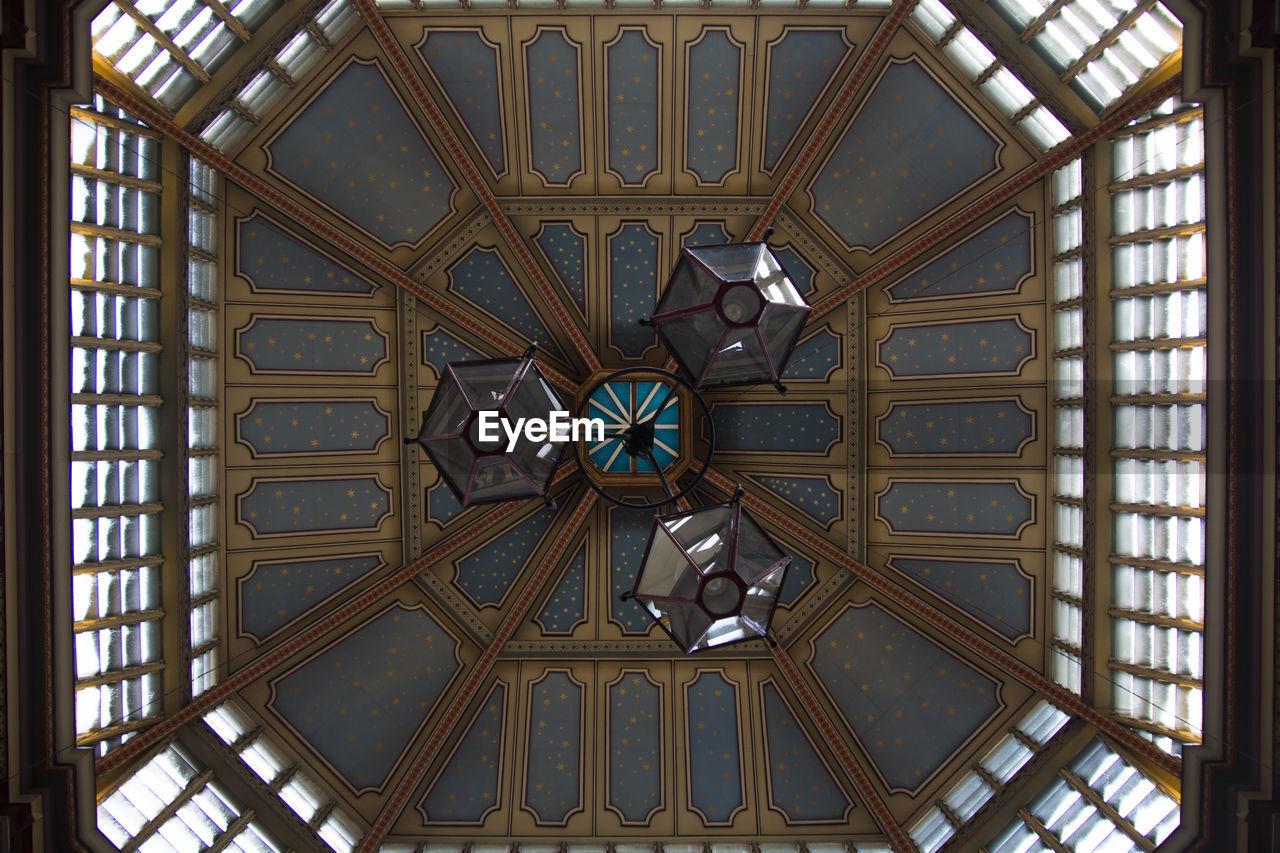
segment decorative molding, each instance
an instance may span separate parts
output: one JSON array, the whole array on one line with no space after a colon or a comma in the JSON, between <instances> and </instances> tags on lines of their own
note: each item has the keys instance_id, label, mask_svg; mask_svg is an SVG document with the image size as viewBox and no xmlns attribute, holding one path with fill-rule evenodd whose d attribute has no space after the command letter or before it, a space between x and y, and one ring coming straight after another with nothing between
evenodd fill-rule
<instances>
[{"instance_id":1,"label":"decorative molding","mask_svg":"<svg viewBox=\"0 0 1280 853\"><path fill-rule=\"evenodd\" d=\"M611 199L604 197L597 200L581 199L550 200L531 197L504 197L500 201L503 211L509 215L550 216L564 217L581 216L616 216L632 218L669 215L712 216L728 217L760 214L765 205L757 199L743 198L728 198L711 202L702 202L671 197L654 197L627 199Z\"/></svg>"},{"instance_id":2,"label":"decorative molding","mask_svg":"<svg viewBox=\"0 0 1280 853\"><path fill-rule=\"evenodd\" d=\"M459 226L448 240L441 244L434 253L424 258L410 270L410 274L419 284L426 285L430 277L456 258L460 256L463 250L471 246L480 232L493 222L492 217L482 209L477 209L474 215Z\"/></svg>"}]
</instances>

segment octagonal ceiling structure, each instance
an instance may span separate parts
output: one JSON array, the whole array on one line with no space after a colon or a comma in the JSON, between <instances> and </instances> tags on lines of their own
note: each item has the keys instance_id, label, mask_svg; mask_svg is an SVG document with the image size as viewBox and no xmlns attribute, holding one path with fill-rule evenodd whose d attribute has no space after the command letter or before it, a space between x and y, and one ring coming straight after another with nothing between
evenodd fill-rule
<instances>
[{"instance_id":1,"label":"octagonal ceiling structure","mask_svg":"<svg viewBox=\"0 0 1280 853\"><path fill-rule=\"evenodd\" d=\"M201 764L254 769L240 780L272 829L342 849L412 850L420 843L668 842L852 844L857 850L929 848L1004 828L968 822L1034 796L1020 771L1073 757L1095 739L1157 782L1145 796L1162 808L1188 732L1111 714L1061 668L1086 642L1068 629L1081 602L1061 577L1078 497L1064 487L1078 454L1062 432L1079 300L1069 293L1072 213L1093 189L1063 190L1095 145L1134 121L1185 128L1198 114L1177 103L1177 47L1143 66L1112 105L1073 84L1101 54L1085 50L1069 75L1016 38L1046 25L1007 6L880 4L686 8L379 8L364 0L355 6L293 4L262 12L255 58L181 102L127 79L127 57L97 56L100 95L210 167L208 201L192 189L208 240L190 253L216 267L216 334L217 386L206 409L216 421L216 578L192 600L212 605L189 653L203 671L174 719L204 716L209 727L179 739ZM517 354L536 341L539 362L567 400L598 371L667 363L653 331L640 326L682 247L756 239L771 224L775 251L815 310L786 372L786 397L767 387L707 391L716 438L713 468L691 503L723 502L736 486L793 560L771 639L686 657L628 600L652 514L601 504L566 460L552 490L557 500L464 508L411 438L449 362ZM104 779L154 755L160 736L140 726L120 743L96 738ZM1149 2L1116 19L1104 40L1178 36L1163 6ZM288 811L273 797L294 778L321 807ZM1117 829L1150 846L1177 823L1143 827L1121 814ZM150 36L166 20L136 9L125 15ZM252 750L268 752L286 775L255 765ZM1177 179L1196 171L1183 147ZM1158 663L1123 670L1151 677Z\"/></svg>"}]
</instances>

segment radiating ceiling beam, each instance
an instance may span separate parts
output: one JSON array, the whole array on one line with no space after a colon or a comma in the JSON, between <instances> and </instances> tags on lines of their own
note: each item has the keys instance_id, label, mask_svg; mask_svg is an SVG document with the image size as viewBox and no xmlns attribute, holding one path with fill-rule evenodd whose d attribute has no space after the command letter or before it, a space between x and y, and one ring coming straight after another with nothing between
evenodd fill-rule
<instances>
[{"instance_id":1,"label":"radiating ceiling beam","mask_svg":"<svg viewBox=\"0 0 1280 853\"><path fill-rule=\"evenodd\" d=\"M1181 760L1166 753L1076 694L1068 691L1030 666L994 645L879 572L871 569L803 525L797 523L749 491L742 498L753 512L759 514L849 572L880 594L902 606L971 652L979 659L992 663L1012 678L1031 688L1060 709L1087 722L1146 760L1177 776L1181 771ZM704 479L723 490L731 493L736 487L735 483L715 470L710 470Z\"/></svg>"},{"instance_id":2,"label":"radiating ceiling beam","mask_svg":"<svg viewBox=\"0 0 1280 853\"><path fill-rule=\"evenodd\" d=\"M585 362L589 373L601 370L601 363L555 287L545 277L523 238L500 205L476 164L463 145L406 55L403 49L372 0L355 0L355 4L366 19L373 34L405 84L410 88L419 107L425 112L430 123L445 145L453 161L462 172L469 186L489 213L500 234L517 257L523 270L570 339L578 355Z\"/></svg>"},{"instance_id":3,"label":"radiating ceiling beam","mask_svg":"<svg viewBox=\"0 0 1280 853\"><path fill-rule=\"evenodd\" d=\"M475 334L502 353L517 357L527 348L498 334L488 325L481 322L470 312L413 280L406 272L333 225L304 205L287 196L247 169L234 162L198 136L185 130L166 114L130 91L101 76L95 76L95 90L105 98L180 144L194 155L293 219L298 224L402 289L408 291L438 314ZM570 391L576 390L578 383L559 371L546 365L539 365L552 382Z\"/></svg>"},{"instance_id":4,"label":"radiating ceiling beam","mask_svg":"<svg viewBox=\"0 0 1280 853\"><path fill-rule=\"evenodd\" d=\"M786 681L811 717L843 768L853 782L859 796L882 832L887 836L894 853L917 853L918 848L896 820L864 770L838 732L833 722L816 700L791 656L778 645L770 645L772 655Z\"/></svg>"},{"instance_id":5,"label":"radiating ceiling beam","mask_svg":"<svg viewBox=\"0 0 1280 853\"><path fill-rule=\"evenodd\" d=\"M323 641L332 632L345 626L364 610L452 552L498 526L526 502L508 501L496 506L472 520L421 557L402 567L284 642L255 659L172 714L159 721L97 760L96 769L99 777L115 771L188 723L199 718L256 680L276 669L296 655L307 651ZM554 480L558 483L576 471L576 464L570 463L561 467Z\"/></svg>"},{"instance_id":6,"label":"radiating ceiling beam","mask_svg":"<svg viewBox=\"0 0 1280 853\"><path fill-rule=\"evenodd\" d=\"M859 57L815 131L805 141L788 168L765 209L749 233L747 242L762 240L764 233L800 182L812 161L826 145L847 108L881 59L891 41L917 0L894 0L894 4Z\"/></svg>"},{"instance_id":7,"label":"radiating ceiling beam","mask_svg":"<svg viewBox=\"0 0 1280 853\"><path fill-rule=\"evenodd\" d=\"M855 295L901 269L929 250L976 222L980 217L1081 155L1086 151L1139 116L1181 91L1181 74L1176 74L1153 89L1129 102L1085 132L1064 142L956 214L865 271L850 283L834 291L816 304L808 320L811 324Z\"/></svg>"},{"instance_id":8,"label":"radiating ceiling beam","mask_svg":"<svg viewBox=\"0 0 1280 853\"><path fill-rule=\"evenodd\" d=\"M598 495L589 488L584 493L545 557L541 559L495 633L493 641L467 670L466 678L428 739L396 786L358 848L359 853L373 853L377 851L386 835L424 779L431 765L440 753L471 702L479 696L482 687L505 644L523 622L538 595L545 591L545 585L552 572L561 567L564 556L595 504Z\"/></svg>"}]
</instances>

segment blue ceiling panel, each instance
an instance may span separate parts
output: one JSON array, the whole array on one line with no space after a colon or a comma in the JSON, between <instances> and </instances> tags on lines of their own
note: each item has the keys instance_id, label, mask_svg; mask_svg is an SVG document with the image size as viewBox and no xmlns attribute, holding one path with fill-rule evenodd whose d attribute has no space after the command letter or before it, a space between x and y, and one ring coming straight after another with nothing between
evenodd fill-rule
<instances>
[{"instance_id":1,"label":"blue ceiling panel","mask_svg":"<svg viewBox=\"0 0 1280 853\"><path fill-rule=\"evenodd\" d=\"M1008 638L1013 639L1030 634L1033 603L1031 578L1018 571L1018 561L983 561L960 559L923 558L892 555L886 563L916 580Z\"/></svg>"},{"instance_id":2,"label":"blue ceiling panel","mask_svg":"<svg viewBox=\"0 0 1280 853\"><path fill-rule=\"evenodd\" d=\"M617 175L623 184L643 185L650 174L658 170L659 154L659 111L658 92L662 58L660 49L649 39L644 28L622 28L617 39L605 48L607 72L607 119L608 135L607 156L608 168Z\"/></svg>"},{"instance_id":3,"label":"blue ceiling panel","mask_svg":"<svg viewBox=\"0 0 1280 853\"><path fill-rule=\"evenodd\" d=\"M562 27L539 27L537 36L525 46L527 67L525 99L528 105L530 120L531 169L548 185L567 185L582 169L580 69L580 46L568 38Z\"/></svg>"},{"instance_id":4,"label":"blue ceiling panel","mask_svg":"<svg viewBox=\"0 0 1280 853\"><path fill-rule=\"evenodd\" d=\"M832 76L852 46L846 40L843 28L787 27L780 39L769 44L767 54L769 80L766 92L766 118L763 157L763 168L770 172L776 167L783 152Z\"/></svg>"},{"instance_id":5,"label":"blue ceiling panel","mask_svg":"<svg viewBox=\"0 0 1280 853\"><path fill-rule=\"evenodd\" d=\"M884 289L891 302L963 297L996 293L1016 292L1020 284L1033 270L1032 236L1035 217L1020 210L1012 210L941 256Z\"/></svg>"},{"instance_id":6,"label":"blue ceiling panel","mask_svg":"<svg viewBox=\"0 0 1280 853\"><path fill-rule=\"evenodd\" d=\"M524 804L543 824L564 824L571 815L582 808L582 762L583 688L564 671L550 671L530 686L529 696L527 757L523 775L525 781Z\"/></svg>"},{"instance_id":7,"label":"blue ceiling panel","mask_svg":"<svg viewBox=\"0 0 1280 853\"><path fill-rule=\"evenodd\" d=\"M608 790L607 807L618 814L623 824L647 824L654 813L663 808L664 790L663 779L662 690L642 672L624 671L619 680L608 686Z\"/></svg>"},{"instance_id":8,"label":"blue ceiling panel","mask_svg":"<svg viewBox=\"0 0 1280 853\"><path fill-rule=\"evenodd\" d=\"M959 402L895 403L877 422L877 438L889 446L892 456L902 456L948 454L1016 454L1035 434L1035 414L1018 404L1017 398L960 401Z\"/></svg>"},{"instance_id":9,"label":"blue ceiling panel","mask_svg":"<svg viewBox=\"0 0 1280 853\"><path fill-rule=\"evenodd\" d=\"M737 166L739 100L742 94L739 86L742 46L733 40L725 28L705 28L699 40L688 49L688 87L686 129L686 148L687 166L703 183L718 184Z\"/></svg>"},{"instance_id":10,"label":"blue ceiling panel","mask_svg":"<svg viewBox=\"0 0 1280 853\"><path fill-rule=\"evenodd\" d=\"M737 812L744 807L742 764L739 735L736 685L728 681L719 671L702 671L686 690L689 773L688 796L691 808L698 812L706 825L722 825L730 823Z\"/></svg>"},{"instance_id":11,"label":"blue ceiling panel","mask_svg":"<svg viewBox=\"0 0 1280 853\"><path fill-rule=\"evenodd\" d=\"M498 799L504 744L505 715L507 686L499 681L495 685L455 750L418 808L427 822L439 824L480 824L489 812L499 807Z\"/></svg>"},{"instance_id":12,"label":"blue ceiling panel","mask_svg":"<svg viewBox=\"0 0 1280 853\"><path fill-rule=\"evenodd\" d=\"M773 683L766 683L761 687L764 716L763 725L769 774L767 780L771 805L783 813L791 824L842 822L853 804L836 782L784 699Z\"/></svg>"},{"instance_id":13,"label":"blue ceiling panel","mask_svg":"<svg viewBox=\"0 0 1280 853\"><path fill-rule=\"evenodd\" d=\"M258 212L246 219L237 221L236 252L237 272L249 280L252 290L259 291L310 292L358 295L372 293L373 284L331 260Z\"/></svg>"},{"instance_id":14,"label":"blue ceiling panel","mask_svg":"<svg viewBox=\"0 0 1280 853\"><path fill-rule=\"evenodd\" d=\"M238 580L239 602L238 615L241 633L261 641L338 590L384 563L377 553L312 559L257 560L247 574Z\"/></svg>"},{"instance_id":15,"label":"blue ceiling panel","mask_svg":"<svg viewBox=\"0 0 1280 853\"><path fill-rule=\"evenodd\" d=\"M418 49L496 175L503 175L506 171L502 107L500 96L498 47L487 40L480 29L430 29Z\"/></svg>"},{"instance_id":16,"label":"blue ceiling panel","mask_svg":"<svg viewBox=\"0 0 1280 853\"><path fill-rule=\"evenodd\" d=\"M1035 498L1022 490L1016 480L982 481L915 481L891 480L887 488L876 496L876 516L897 533L911 532L934 535L954 534L1014 538L1034 520Z\"/></svg>"}]
</instances>

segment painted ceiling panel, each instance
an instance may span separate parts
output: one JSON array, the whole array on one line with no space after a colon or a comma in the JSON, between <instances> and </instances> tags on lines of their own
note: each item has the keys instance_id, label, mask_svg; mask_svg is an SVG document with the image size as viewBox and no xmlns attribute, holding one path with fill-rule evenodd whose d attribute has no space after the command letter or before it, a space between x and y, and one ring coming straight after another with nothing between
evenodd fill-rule
<instances>
[{"instance_id":1,"label":"painted ceiling panel","mask_svg":"<svg viewBox=\"0 0 1280 853\"><path fill-rule=\"evenodd\" d=\"M499 681L494 686L439 776L418 808L426 822L445 824L480 824L490 811L497 808L500 788L500 771L503 763L507 686Z\"/></svg>"},{"instance_id":2,"label":"painted ceiling panel","mask_svg":"<svg viewBox=\"0 0 1280 853\"><path fill-rule=\"evenodd\" d=\"M236 355L248 363L254 373L294 373L317 372L373 375L381 364L389 359L387 334L380 329L374 320L333 320L322 317L289 317L254 314L246 325L235 331Z\"/></svg>"},{"instance_id":3,"label":"painted ceiling panel","mask_svg":"<svg viewBox=\"0 0 1280 853\"><path fill-rule=\"evenodd\" d=\"M784 606L791 606L814 584L814 562L810 559L785 545L779 543L783 550L791 556L792 560L782 587L779 597L779 605Z\"/></svg>"},{"instance_id":4,"label":"painted ceiling panel","mask_svg":"<svg viewBox=\"0 0 1280 853\"><path fill-rule=\"evenodd\" d=\"M477 605L496 605L501 602L516 576L527 561L555 516L555 509L544 507L473 553L457 562L457 577L454 583Z\"/></svg>"},{"instance_id":5,"label":"painted ceiling panel","mask_svg":"<svg viewBox=\"0 0 1280 853\"><path fill-rule=\"evenodd\" d=\"M1019 570L1019 561L979 561L968 559L921 558L895 555L889 557L886 563L913 578L1010 639L1016 639L1030 634L1033 605L1031 578Z\"/></svg>"},{"instance_id":6,"label":"painted ceiling panel","mask_svg":"<svg viewBox=\"0 0 1280 853\"><path fill-rule=\"evenodd\" d=\"M661 48L648 35L644 27L623 27L615 40L605 46L607 102L606 115L608 130L607 161L609 171L615 173L624 185L643 185L651 174L658 170L660 151L658 90L663 58Z\"/></svg>"},{"instance_id":7,"label":"painted ceiling panel","mask_svg":"<svg viewBox=\"0 0 1280 853\"><path fill-rule=\"evenodd\" d=\"M693 230L683 237L682 245L688 247L715 245L731 242L729 235L725 231L723 222L700 222Z\"/></svg>"},{"instance_id":8,"label":"painted ceiling panel","mask_svg":"<svg viewBox=\"0 0 1280 853\"><path fill-rule=\"evenodd\" d=\"M735 41L727 29L707 27L688 49L686 138L685 143L688 168L696 174L701 183L718 184L737 167L739 105L742 94L740 83L743 45Z\"/></svg>"},{"instance_id":9,"label":"painted ceiling panel","mask_svg":"<svg viewBox=\"0 0 1280 853\"><path fill-rule=\"evenodd\" d=\"M1034 217L1030 214L1016 209L1010 211L982 230L964 240L956 247L883 290L891 302L948 298L960 298L973 295L1014 292L1033 270L1034 258L1032 244Z\"/></svg>"},{"instance_id":10,"label":"painted ceiling panel","mask_svg":"<svg viewBox=\"0 0 1280 853\"><path fill-rule=\"evenodd\" d=\"M319 453L331 454L373 452L390 434L390 413L382 410L374 399L312 401L305 399L270 401L255 399L248 410L236 416L237 430L236 438L250 447L255 456L286 454Z\"/></svg>"},{"instance_id":11,"label":"painted ceiling panel","mask_svg":"<svg viewBox=\"0 0 1280 853\"><path fill-rule=\"evenodd\" d=\"M458 499L445 482L442 480L427 490L427 505L426 516L427 520L436 522L440 527L444 527L453 517L461 513L463 509Z\"/></svg>"},{"instance_id":12,"label":"painted ceiling panel","mask_svg":"<svg viewBox=\"0 0 1280 853\"><path fill-rule=\"evenodd\" d=\"M718 403L711 406L717 448L732 451L756 451L824 453L840 439L840 420L824 404L739 404Z\"/></svg>"},{"instance_id":13,"label":"painted ceiling panel","mask_svg":"<svg viewBox=\"0 0 1280 853\"><path fill-rule=\"evenodd\" d=\"M535 238L581 312L587 313L586 255L587 251L587 235L578 232L571 223L545 223Z\"/></svg>"},{"instance_id":14,"label":"painted ceiling panel","mask_svg":"<svg viewBox=\"0 0 1280 853\"><path fill-rule=\"evenodd\" d=\"M317 251L258 211L251 216L237 221L236 238L237 272L249 280L253 291L309 292L359 295L371 293L374 289L371 283Z\"/></svg>"},{"instance_id":15,"label":"painted ceiling panel","mask_svg":"<svg viewBox=\"0 0 1280 853\"><path fill-rule=\"evenodd\" d=\"M1015 317L982 321L892 325L888 335L879 342L877 354L878 363L896 377L917 377L953 374L1016 374L1034 355L1034 332L1027 328Z\"/></svg>"},{"instance_id":16,"label":"painted ceiling panel","mask_svg":"<svg viewBox=\"0 0 1280 853\"><path fill-rule=\"evenodd\" d=\"M873 249L996 168L1000 142L965 109L917 59L890 64L808 189L815 214L850 248Z\"/></svg>"},{"instance_id":17,"label":"painted ceiling panel","mask_svg":"<svg viewBox=\"0 0 1280 853\"><path fill-rule=\"evenodd\" d=\"M963 402L895 403L877 422L877 438L888 445L893 456L971 454L1018 454L1023 446L1035 437L1035 414L1019 404L1017 398L967 400Z\"/></svg>"},{"instance_id":18,"label":"painted ceiling panel","mask_svg":"<svg viewBox=\"0 0 1280 853\"><path fill-rule=\"evenodd\" d=\"M798 723L795 715L772 681L761 686L764 736L769 773L767 777L771 806L783 813L791 824L842 822L854 805L837 783L812 742Z\"/></svg>"},{"instance_id":19,"label":"painted ceiling panel","mask_svg":"<svg viewBox=\"0 0 1280 853\"><path fill-rule=\"evenodd\" d=\"M584 686L566 671L550 671L530 686L528 710L528 751L522 777L525 781L524 806L530 810L541 824L562 825L583 806L582 771Z\"/></svg>"},{"instance_id":20,"label":"painted ceiling panel","mask_svg":"<svg viewBox=\"0 0 1280 853\"><path fill-rule=\"evenodd\" d=\"M843 59L853 47L846 39L843 28L787 27L779 39L769 44L766 55L769 78L766 94L766 119L762 159L764 171L772 172L780 161L783 152Z\"/></svg>"},{"instance_id":21,"label":"painted ceiling panel","mask_svg":"<svg viewBox=\"0 0 1280 853\"><path fill-rule=\"evenodd\" d=\"M570 562L565 572L535 619L544 635L570 635L576 627L586 621L586 546L584 545Z\"/></svg>"},{"instance_id":22,"label":"painted ceiling panel","mask_svg":"<svg viewBox=\"0 0 1280 853\"><path fill-rule=\"evenodd\" d=\"M910 532L935 535L958 534L1012 538L1034 521L1035 499L1024 491L1017 480L993 481L917 481L891 480L886 490L875 496L877 517L884 521L894 533Z\"/></svg>"},{"instance_id":23,"label":"painted ceiling panel","mask_svg":"<svg viewBox=\"0 0 1280 853\"><path fill-rule=\"evenodd\" d=\"M864 606L850 606L813 640L812 668L891 789L915 790L1000 707L999 684L872 602Z\"/></svg>"},{"instance_id":24,"label":"painted ceiling panel","mask_svg":"<svg viewBox=\"0 0 1280 853\"><path fill-rule=\"evenodd\" d=\"M502 105L500 90L498 46L486 39L481 29L429 29L418 49L430 70L443 89L495 174L500 176L506 172Z\"/></svg>"},{"instance_id":25,"label":"painted ceiling panel","mask_svg":"<svg viewBox=\"0 0 1280 853\"><path fill-rule=\"evenodd\" d=\"M511 272L496 249L475 246L460 261L448 270L449 288L472 303L502 320L514 328L530 342L537 342L540 348L559 355L554 338L516 283Z\"/></svg>"},{"instance_id":26,"label":"painted ceiling panel","mask_svg":"<svg viewBox=\"0 0 1280 853\"><path fill-rule=\"evenodd\" d=\"M363 625L298 668L274 682L270 707L357 791L379 787L413 735L423 722L458 668L457 641L425 610L397 604Z\"/></svg>"},{"instance_id":27,"label":"painted ceiling panel","mask_svg":"<svg viewBox=\"0 0 1280 853\"><path fill-rule=\"evenodd\" d=\"M627 633L646 633L652 623L646 611L634 600L620 601L618 596L631 591L652 529L653 515L649 512L612 507L608 509L610 541L610 572L612 592L610 599L611 616Z\"/></svg>"},{"instance_id":28,"label":"painted ceiling panel","mask_svg":"<svg viewBox=\"0 0 1280 853\"><path fill-rule=\"evenodd\" d=\"M443 376L445 365L449 363L483 358L483 356L468 345L444 329L439 327L432 331L423 333L423 361L434 369L438 377Z\"/></svg>"},{"instance_id":29,"label":"painted ceiling panel","mask_svg":"<svg viewBox=\"0 0 1280 853\"><path fill-rule=\"evenodd\" d=\"M766 489L780 496L824 527L828 527L842 516L842 494L833 488L828 478L824 476L780 476L756 475L752 478Z\"/></svg>"},{"instance_id":30,"label":"painted ceiling panel","mask_svg":"<svg viewBox=\"0 0 1280 853\"><path fill-rule=\"evenodd\" d=\"M341 588L385 563L379 553L311 559L256 560L248 574L238 580L240 633L261 641Z\"/></svg>"},{"instance_id":31,"label":"painted ceiling panel","mask_svg":"<svg viewBox=\"0 0 1280 853\"><path fill-rule=\"evenodd\" d=\"M662 687L652 682L645 671L624 671L616 680L608 685L608 792L607 807L619 814L624 824L648 824L655 812L664 808Z\"/></svg>"},{"instance_id":32,"label":"painted ceiling panel","mask_svg":"<svg viewBox=\"0 0 1280 853\"><path fill-rule=\"evenodd\" d=\"M391 514L391 491L375 476L317 477L254 479L251 487L237 497L237 521L254 531L255 536L289 536L320 532L377 530L383 520Z\"/></svg>"},{"instance_id":33,"label":"painted ceiling panel","mask_svg":"<svg viewBox=\"0 0 1280 853\"><path fill-rule=\"evenodd\" d=\"M656 336L652 329L638 325L637 319L652 313L660 284L658 268L661 235L651 230L646 222L624 224L607 238L609 265L610 319L610 343L628 357L638 357L647 349L656 345Z\"/></svg>"},{"instance_id":34,"label":"painted ceiling panel","mask_svg":"<svg viewBox=\"0 0 1280 853\"><path fill-rule=\"evenodd\" d=\"M692 808L700 814L706 825L729 824L738 810L744 806L742 764L738 723L737 684L729 681L718 671L701 671L697 678L686 687L689 782L688 798Z\"/></svg>"},{"instance_id":35,"label":"painted ceiling panel","mask_svg":"<svg viewBox=\"0 0 1280 853\"><path fill-rule=\"evenodd\" d=\"M815 286L815 267L791 248L786 246L771 246L787 274L800 293L808 298L812 297Z\"/></svg>"},{"instance_id":36,"label":"painted ceiling panel","mask_svg":"<svg viewBox=\"0 0 1280 853\"><path fill-rule=\"evenodd\" d=\"M799 342L788 363L784 375L785 380L825 380L842 362L841 348L842 338L832 333L829 327L824 327Z\"/></svg>"},{"instance_id":37,"label":"painted ceiling panel","mask_svg":"<svg viewBox=\"0 0 1280 853\"><path fill-rule=\"evenodd\" d=\"M340 214L388 247L416 243L452 212L452 197L457 188L376 63L353 62L340 72L266 146L270 162L269 169Z\"/></svg>"},{"instance_id":38,"label":"painted ceiling panel","mask_svg":"<svg viewBox=\"0 0 1280 853\"><path fill-rule=\"evenodd\" d=\"M563 27L539 27L537 35L524 45L527 67L525 95L529 114L531 158L531 168L548 186L567 185L583 168L582 142L581 45L571 40Z\"/></svg>"}]
</instances>

